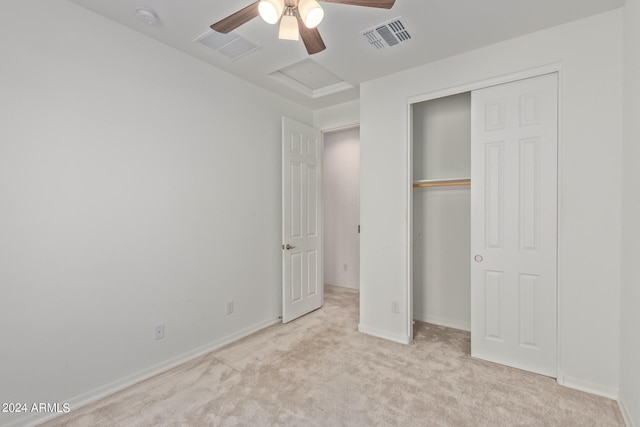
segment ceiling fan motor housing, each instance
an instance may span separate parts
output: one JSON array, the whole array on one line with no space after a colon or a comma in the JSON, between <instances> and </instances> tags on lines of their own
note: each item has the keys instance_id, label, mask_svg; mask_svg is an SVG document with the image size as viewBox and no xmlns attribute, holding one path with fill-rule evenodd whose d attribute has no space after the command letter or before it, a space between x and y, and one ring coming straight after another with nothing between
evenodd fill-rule
<instances>
[{"instance_id":1,"label":"ceiling fan motor housing","mask_svg":"<svg viewBox=\"0 0 640 427\"><path fill-rule=\"evenodd\" d=\"M324 17L324 11L317 0L258 0L253 3L223 19L211 25L212 30L227 34L255 17L260 16L268 23L273 24L280 22L280 29L279 34L280 38L297 40L301 37L309 55L323 51L326 47L319 32L316 28ZM392 8L396 0L318 0L322 1L340 4L388 9ZM302 26L297 25L299 21L303 22Z\"/></svg>"}]
</instances>

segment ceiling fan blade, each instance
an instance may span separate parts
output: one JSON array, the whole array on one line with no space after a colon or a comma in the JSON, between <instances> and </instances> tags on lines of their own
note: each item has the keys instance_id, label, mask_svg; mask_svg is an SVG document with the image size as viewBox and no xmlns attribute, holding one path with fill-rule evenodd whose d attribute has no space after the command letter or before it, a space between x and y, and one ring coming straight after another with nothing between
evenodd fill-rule
<instances>
[{"instance_id":1,"label":"ceiling fan blade","mask_svg":"<svg viewBox=\"0 0 640 427\"><path fill-rule=\"evenodd\" d=\"M299 14L296 9L295 13L298 21L299 32L306 49L309 55L311 55L322 51L326 49L326 47L320 34L317 28L310 29L306 27Z\"/></svg>"},{"instance_id":2,"label":"ceiling fan blade","mask_svg":"<svg viewBox=\"0 0 640 427\"><path fill-rule=\"evenodd\" d=\"M317 1L333 3L350 5L359 6L381 8L386 9L390 9L395 5L395 0L319 0Z\"/></svg>"},{"instance_id":3,"label":"ceiling fan blade","mask_svg":"<svg viewBox=\"0 0 640 427\"><path fill-rule=\"evenodd\" d=\"M252 4L240 10L216 23L212 24L210 27L217 32L226 34L235 29L259 15L258 5L260 1L257 1Z\"/></svg>"}]
</instances>

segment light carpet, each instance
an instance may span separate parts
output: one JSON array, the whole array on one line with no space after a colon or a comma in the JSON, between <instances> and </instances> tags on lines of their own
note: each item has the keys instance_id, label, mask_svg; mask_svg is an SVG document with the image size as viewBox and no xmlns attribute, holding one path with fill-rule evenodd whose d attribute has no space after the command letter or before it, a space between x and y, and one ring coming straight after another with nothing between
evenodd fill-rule
<instances>
[{"instance_id":1,"label":"light carpet","mask_svg":"<svg viewBox=\"0 0 640 427\"><path fill-rule=\"evenodd\" d=\"M326 285L324 307L286 325L276 325L89 405L44 424L51 426L405 426L625 426L617 404L611 400L559 386L554 379L470 358L470 333L423 323L416 323L414 342L408 346L357 333L358 313L358 291Z\"/></svg>"}]
</instances>

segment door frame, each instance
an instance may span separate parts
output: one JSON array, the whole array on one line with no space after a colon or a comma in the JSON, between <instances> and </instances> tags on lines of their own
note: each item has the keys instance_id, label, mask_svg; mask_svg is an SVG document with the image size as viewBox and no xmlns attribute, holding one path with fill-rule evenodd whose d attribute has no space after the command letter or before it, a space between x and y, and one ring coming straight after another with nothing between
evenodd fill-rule
<instances>
[{"instance_id":1,"label":"door frame","mask_svg":"<svg viewBox=\"0 0 640 427\"><path fill-rule=\"evenodd\" d=\"M316 127L320 132L320 155L322 158L324 151L324 134L326 133L356 128L360 128L360 122L354 122L354 123L325 128ZM320 219L322 224L322 232L320 236L320 243L321 251L324 252L324 241L325 237L324 228L324 196L322 191L320 195L321 207L321 215ZM324 255L323 253L322 262L320 267L322 271L322 304L324 307ZM280 298L284 298L284 291L282 285L280 288ZM281 132L284 133L284 124L281 120ZM281 207L281 216L284 217L284 207ZM284 317L282 313L280 316L281 322ZM308 126L315 127L315 125L306 125ZM324 167L322 170L322 174L324 174Z\"/></svg>"},{"instance_id":2,"label":"door frame","mask_svg":"<svg viewBox=\"0 0 640 427\"><path fill-rule=\"evenodd\" d=\"M562 287L560 271L562 267L561 256L562 258L561 245L563 232L562 223L562 206L560 202L562 198L562 159L561 155L562 133L562 92L563 84L561 63L555 63L514 72L479 81L467 83L439 90L417 95L407 98L407 112L406 169L407 209L406 226L407 250L407 301L407 317L406 321L409 341L413 340L413 215L413 194L412 190L413 174L413 105L418 103L485 88L552 73L558 73L558 118L557 171L558 175L557 184L557 196L558 200L557 215L557 267L556 271L557 299L556 313L557 319L556 350L556 377L558 383L563 384L562 353L562 319L561 314L562 300L560 291Z\"/></svg>"}]
</instances>

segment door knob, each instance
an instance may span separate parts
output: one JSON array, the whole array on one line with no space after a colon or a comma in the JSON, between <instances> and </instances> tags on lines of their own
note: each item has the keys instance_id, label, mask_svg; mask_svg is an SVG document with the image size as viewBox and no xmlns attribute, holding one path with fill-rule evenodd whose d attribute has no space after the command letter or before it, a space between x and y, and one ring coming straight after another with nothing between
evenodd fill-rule
<instances>
[{"instance_id":1,"label":"door knob","mask_svg":"<svg viewBox=\"0 0 640 427\"><path fill-rule=\"evenodd\" d=\"M290 250L294 248L296 248L296 246L293 246L289 244L286 244L285 248L286 250Z\"/></svg>"},{"instance_id":2,"label":"door knob","mask_svg":"<svg viewBox=\"0 0 640 427\"><path fill-rule=\"evenodd\" d=\"M483 257L480 255L476 255L475 254L474 259L477 262L481 262L483 261Z\"/></svg>"}]
</instances>

